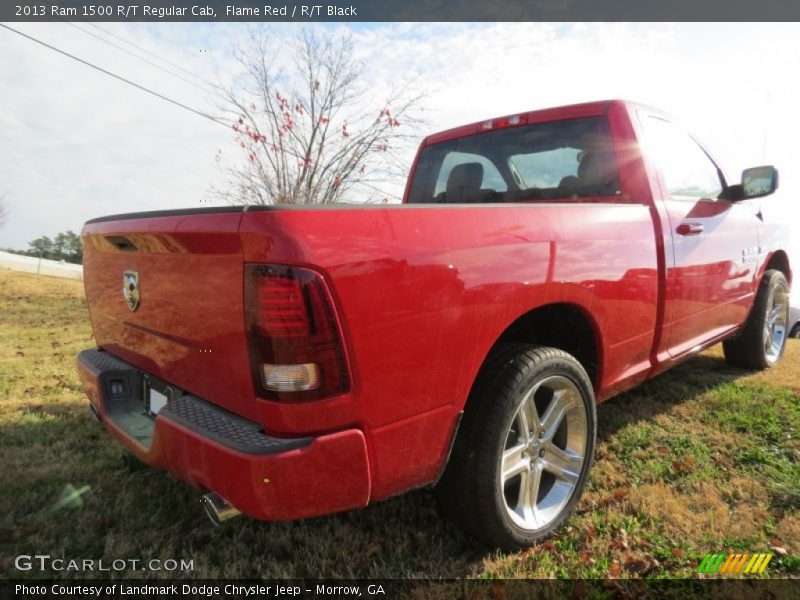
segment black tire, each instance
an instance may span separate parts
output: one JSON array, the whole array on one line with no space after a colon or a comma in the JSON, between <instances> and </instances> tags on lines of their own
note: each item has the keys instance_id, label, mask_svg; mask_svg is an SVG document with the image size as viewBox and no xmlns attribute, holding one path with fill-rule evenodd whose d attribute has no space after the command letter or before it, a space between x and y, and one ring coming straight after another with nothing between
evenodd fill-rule
<instances>
[{"instance_id":1,"label":"black tire","mask_svg":"<svg viewBox=\"0 0 800 600\"><path fill-rule=\"evenodd\" d=\"M594 393L590 379L578 361L559 349L521 344L508 344L499 348L484 366L472 391L450 460L436 488L437 504L442 515L453 521L469 534L492 546L507 550L515 550L527 547L556 530L573 511L583 491L591 467L596 438L596 417ZM559 491L560 502L551 509L547 520L531 517L540 527L523 527L515 520L524 520L524 515L539 514L538 502ZM508 463L504 457L514 453L516 448L526 448L521 454L514 454L514 465L527 460L528 467L506 480L503 470ZM531 398L526 418L533 422L538 433L520 431L520 409L527 397ZM536 491L531 511L526 513L521 507L523 486ZM559 456L571 458L559 477L548 472L552 461L558 462ZM547 420L548 410L558 405L564 417ZM580 435L584 433L583 452L571 450L568 445L579 444ZM535 487L524 482L532 480L534 469L538 469ZM553 424L548 435L541 422ZM572 492L564 491L571 485Z\"/></svg>"},{"instance_id":2,"label":"black tire","mask_svg":"<svg viewBox=\"0 0 800 600\"><path fill-rule=\"evenodd\" d=\"M780 362L784 352L788 335L789 301L789 285L783 273L776 270L767 270L763 277L749 316L742 330L733 338L723 341L724 358L730 365L742 368L762 370L773 367ZM782 327L782 333L776 338L770 337L770 348L767 347L767 334L765 330L771 317L770 313L776 306L776 300L782 307L778 319Z\"/></svg>"}]
</instances>

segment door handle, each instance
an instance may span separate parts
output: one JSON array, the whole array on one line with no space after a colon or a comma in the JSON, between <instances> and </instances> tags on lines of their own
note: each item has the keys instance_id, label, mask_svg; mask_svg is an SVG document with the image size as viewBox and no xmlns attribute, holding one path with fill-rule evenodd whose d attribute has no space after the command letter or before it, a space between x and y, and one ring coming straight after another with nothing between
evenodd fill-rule
<instances>
[{"instance_id":1,"label":"door handle","mask_svg":"<svg viewBox=\"0 0 800 600\"><path fill-rule=\"evenodd\" d=\"M704 227L702 223L683 223L678 226L676 230L678 234L686 236L699 234L704 231Z\"/></svg>"}]
</instances>

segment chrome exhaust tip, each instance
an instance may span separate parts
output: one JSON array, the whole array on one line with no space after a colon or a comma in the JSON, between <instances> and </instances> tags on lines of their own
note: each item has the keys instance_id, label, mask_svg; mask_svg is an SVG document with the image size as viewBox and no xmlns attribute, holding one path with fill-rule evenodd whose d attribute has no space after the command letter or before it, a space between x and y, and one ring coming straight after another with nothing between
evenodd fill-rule
<instances>
[{"instance_id":1,"label":"chrome exhaust tip","mask_svg":"<svg viewBox=\"0 0 800 600\"><path fill-rule=\"evenodd\" d=\"M221 526L222 522L228 520L241 514L240 511L231 505L223 498L212 492L203 495L201 499L204 509L212 524L217 527Z\"/></svg>"}]
</instances>

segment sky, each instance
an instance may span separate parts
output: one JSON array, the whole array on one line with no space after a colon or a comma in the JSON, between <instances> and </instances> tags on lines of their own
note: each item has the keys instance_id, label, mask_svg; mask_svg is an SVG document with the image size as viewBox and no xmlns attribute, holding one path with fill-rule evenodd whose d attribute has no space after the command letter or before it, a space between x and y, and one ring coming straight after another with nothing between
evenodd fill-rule
<instances>
[{"instance_id":1,"label":"sky","mask_svg":"<svg viewBox=\"0 0 800 600\"><path fill-rule=\"evenodd\" d=\"M800 24L577 24L539 23L393 24L325 25L352 33L357 58L364 62L369 86L375 93L408 84L425 93L423 129L415 133L419 138L438 130L506 114L597 99L624 98L656 106L675 115L706 144L734 180L748 166L775 164L781 172L781 190L772 200L787 218L798 222L800 182L800 68ZM78 231L87 219L122 212L214 205L211 187L225 184L216 156L219 150L226 162L241 159L230 129L152 96L6 30L0 28L0 190L10 210L6 227L0 230L0 247L24 249L33 238L70 229ZM220 23L104 23L101 30L88 23L17 24L12 27L205 113L218 113L218 101L206 83L228 83L240 71L230 49L253 25ZM286 24L271 30L278 45L302 25Z\"/></svg>"}]
</instances>

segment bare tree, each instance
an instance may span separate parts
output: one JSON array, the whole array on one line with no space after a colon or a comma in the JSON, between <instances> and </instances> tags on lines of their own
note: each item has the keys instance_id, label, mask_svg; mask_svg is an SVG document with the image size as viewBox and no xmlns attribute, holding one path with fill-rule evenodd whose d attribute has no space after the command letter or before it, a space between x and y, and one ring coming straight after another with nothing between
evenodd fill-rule
<instances>
[{"instance_id":1,"label":"bare tree","mask_svg":"<svg viewBox=\"0 0 800 600\"><path fill-rule=\"evenodd\" d=\"M6 222L8 213L8 209L5 202L5 196L0 195L0 229L4 226Z\"/></svg>"},{"instance_id":2,"label":"bare tree","mask_svg":"<svg viewBox=\"0 0 800 600\"><path fill-rule=\"evenodd\" d=\"M232 121L237 143L245 154L244 162L225 167L229 179L227 189L217 192L228 202L254 204L325 204L341 201L347 192L360 193L368 201L387 201L390 195L382 185L393 178L401 181L407 167L403 150L412 133L418 126L421 97L403 89L389 92L379 104L370 92L363 65L354 58L354 46L349 36L303 30L294 40L289 61L281 60L279 41L270 38L269 31L263 29L254 34L246 46L238 46L235 53L244 73L235 86L224 90L226 102L222 109Z\"/></svg>"}]
</instances>

